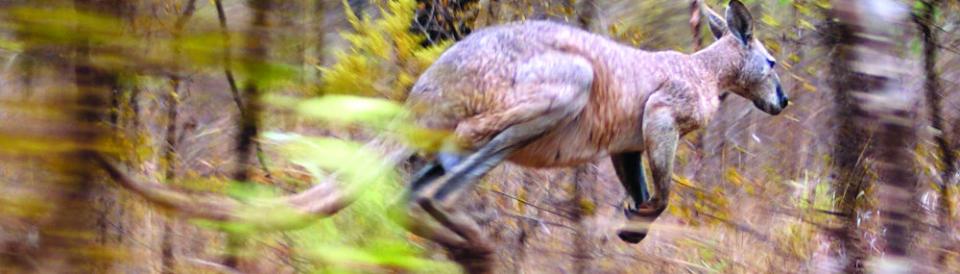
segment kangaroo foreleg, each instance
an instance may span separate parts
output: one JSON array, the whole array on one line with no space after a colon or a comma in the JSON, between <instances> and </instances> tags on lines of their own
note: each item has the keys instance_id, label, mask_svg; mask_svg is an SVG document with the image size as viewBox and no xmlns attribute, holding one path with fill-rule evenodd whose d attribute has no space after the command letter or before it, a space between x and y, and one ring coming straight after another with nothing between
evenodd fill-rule
<instances>
[{"instance_id":1,"label":"kangaroo foreleg","mask_svg":"<svg viewBox=\"0 0 960 274\"><path fill-rule=\"evenodd\" d=\"M638 210L642 214L657 216L664 211L667 206L670 188L672 184L672 170L676 151L679 140L679 131L673 115L667 108L656 109L645 119L644 126L646 152L649 158L655 193L654 192L649 200L642 203Z\"/></svg>"},{"instance_id":2,"label":"kangaroo foreleg","mask_svg":"<svg viewBox=\"0 0 960 274\"><path fill-rule=\"evenodd\" d=\"M673 162L680 134L673 113L665 104L661 104L655 94L648 102L648 106L645 110L642 129L644 136L644 145L650 164L655 192L649 199L641 203L634 212L628 212L628 225L618 232L618 236L624 241L636 243L646 237L651 223L666 209L669 197Z\"/></svg>"}]
</instances>

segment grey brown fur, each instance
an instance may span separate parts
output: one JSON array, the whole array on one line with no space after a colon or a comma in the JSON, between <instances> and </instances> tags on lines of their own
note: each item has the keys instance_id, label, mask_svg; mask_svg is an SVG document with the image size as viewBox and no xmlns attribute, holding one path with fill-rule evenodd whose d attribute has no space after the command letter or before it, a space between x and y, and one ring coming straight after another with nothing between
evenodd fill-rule
<instances>
[{"instance_id":1,"label":"grey brown fur","mask_svg":"<svg viewBox=\"0 0 960 274\"><path fill-rule=\"evenodd\" d=\"M705 126L717 110L721 91L730 91L754 102L757 107L771 114L778 114L788 104L773 68L774 60L759 41L752 37L752 19L741 3L733 0L725 19L703 6L718 41L693 55L670 51L646 52L617 43L607 38L558 23L532 21L492 27L477 31L450 48L418 79L406 104L416 112L422 126L454 132L435 164L426 167L412 185L411 196L447 229L436 227L421 235L441 242L452 241L469 246L467 238L475 238L476 226L448 205L461 192L500 162L507 161L530 167L568 167L590 162L612 154L620 178L636 203L627 213L631 220L652 221L665 207L670 184L672 163L679 138L689 132ZM638 156L644 151L649 159L655 192L648 198ZM625 241L638 242L646 233L646 229L628 226L620 234ZM461 224L444 222L444 218L461 220Z\"/></svg>"}]
</instances>

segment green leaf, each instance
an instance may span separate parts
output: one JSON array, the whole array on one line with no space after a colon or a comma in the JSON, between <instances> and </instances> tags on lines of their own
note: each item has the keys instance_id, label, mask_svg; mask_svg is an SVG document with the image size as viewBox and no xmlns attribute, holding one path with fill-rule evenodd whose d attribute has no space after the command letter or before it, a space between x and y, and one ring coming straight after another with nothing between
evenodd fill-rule
<instances>
[{"instance_id":1,"label":"green leaf","mask_svg":"<svg viewBox=\"0 0 960 274\"><path fill-rule=\"evenodd\" d=\"M268 140L275 142L280 145L280 150L292 162L311 172L315 178L323 178L333 171L340 175L338 179L351 183L370 183L388 178L396 178L392 166L383 159L379 154L368 149L355 142L331 138L308 137L295 134L276 132L269 132L263 135Z\"/></svg>"},{"instance_id":2,"label":"green leaf","mask_svg":"<svg viewBox=\"0 0 960 274\"><path fill-rule=\"evenodd\" d=\"M306 100L296 104L295 110L306 117L344 124L355 123L382 124L397 118L401 118L407 116L407 111L398 103L389 100L347 95L328 95L319 98Z\"/></svg>"}]
</instances>

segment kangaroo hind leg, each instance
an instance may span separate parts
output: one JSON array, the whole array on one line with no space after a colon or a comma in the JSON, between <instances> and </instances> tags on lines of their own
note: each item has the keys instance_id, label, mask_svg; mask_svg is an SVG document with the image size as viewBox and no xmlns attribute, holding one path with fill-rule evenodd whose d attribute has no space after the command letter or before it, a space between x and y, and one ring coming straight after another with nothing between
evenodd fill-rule
<instances>
[{"instance_id":1,"label":"kangaroo hind leg","mask_svg":"<svg viewBox=\"0 0 960 274\"><path fill-rule=\"evenodd\" d=\"M462 194L493 168L504 161L516 150L576 115L584 108L588 97L592 71L588 66L584 69L582 62L552 64L545 62L534 63L542 69L540 78L531 78L516 84L511 94L527 97L502 112L484 116L489 121L496 121L506 126L493 134L492 138L475 146L476 150L464 158L457 160L455 166L430 182L420 184L412 206L429 215L433 220L418 220L421 226L435 231L413 231L423 237L436 241L450 250L453 258L465 266L476 265L478 260L491 260L492 249L484 239L478 225L464 213L453 209L453 205ZM467 128L458 127L457 138L468 138L478 134L471 134ZM589 77L572 77L568 74L578 69ZM435 230L436 226L427 225L424 223L438 223L445 229ZM469 266L467 272L483 272L482 267L471 270ZM560 71L565 73L549 73L549 70ZM577 68L563 68L563 66L574 66ZM553 69L544 65L554 65Z\"/></svg>"},{"instance_id":2,"label":"kangaroo hind leg","mask_svg":"<svg viewBox=\"0 0 960 274\"><path fill-rule=\"evenodd\" d=\"M438 231L436 226L421 224L433 230L419 235L441 244L449 251L454 260L467 267L467 273L487 272L493 251L476 222L466 214L453 208L459 197L489 171L509 157L510 154L551 128L563 119L558 115L546 115L543 117L511 126L499 133L493 138L443 176L424 186L413 199L416 207L425 212L437 223L445 229ZM424 223L431 220L419 220Z\"/></svg>"},{"instance_id":3,"label":"kangaroo hind leg","mask_svg":"<svg viewBox=\"0 0 960 274\"><path fill-rule=\"evenodd\" d=\"M460 152L442 151L436 154L435 159L429 162L415 173L411 177L408 187L408 195L413 196L417 196L419 191L421 191L423 188L452 170L456 166L465 159L465 155L458 153Z\"/></svg>"},{"instance_id":4,"label":"kangaroo hind leg","mask_svg":"<svg viewBox=\"0 0 960 274\"><path fill-rule=\"evenodd\" d=\"M517 97L508 100L512 105L504 110L477 116L458 125L456 135L458 142L467 144L477 148L476 152L461 160L457 160L444 182L439 183L431 197L440 201L455 200L459 191L469 186L491 169L504 160L514 151L562 123L573 120L584 108L590 95L590 89L593 79L593 71L589 62L578 56L561 53L547 53L527 61L517 68L514 87L507 94ZM477 137L487 135L490 129L496 130L489 142Z\"/></svg>"}]
</instances>

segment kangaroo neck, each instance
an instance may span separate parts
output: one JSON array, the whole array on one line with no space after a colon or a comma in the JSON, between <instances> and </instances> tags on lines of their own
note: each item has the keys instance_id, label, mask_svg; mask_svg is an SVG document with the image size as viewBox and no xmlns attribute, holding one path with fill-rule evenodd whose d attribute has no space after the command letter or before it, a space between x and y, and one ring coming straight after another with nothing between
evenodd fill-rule
<instances>
[{"instance_id":1,"label":"kangaroo neck","mask_svg":"<svg viewBox=\"0 0 960 274\"><path fill-rule=\"evenodd\" d=\"M728 90L737 81L739 68L742 66L742 51L737 48L741 46L732 36L726 35L709 46L697 52L692 55L693 59L701 69L704 78L715 81L717 90Z\"/></svg>"}]
</instances>

